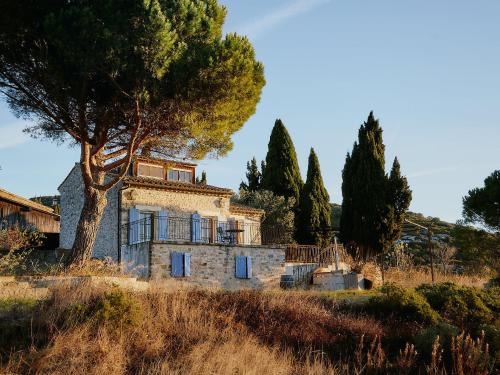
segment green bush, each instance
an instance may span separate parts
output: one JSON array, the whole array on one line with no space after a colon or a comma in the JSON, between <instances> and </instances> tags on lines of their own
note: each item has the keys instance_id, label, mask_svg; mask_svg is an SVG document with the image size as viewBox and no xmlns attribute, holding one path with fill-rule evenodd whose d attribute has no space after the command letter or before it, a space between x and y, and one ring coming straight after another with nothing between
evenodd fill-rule
<instances>
[{"instance_id":1,"label":"green bush","mask_svg":"<svg viewBox=\"0 0 500 375\"><path fill-rule=\"evenodd\" d=\"M473 330L481 324L491 323L494 319L494 315L488 305L493 306L498 302L493 300L494 296L472 287L461 286L448 282L434 285L425 284L418 287L417 291L423 295L433 309L439 312L440 315L451 323L456 325L464 329Z\"/></svg>"},{"instance_id":2,"label":"green bush","mask_svg":"<svg viewBox=\"0 0 500 375\"><path fill-rule=\"evenodd\" d=\"M431 356L432 348L437 336L439 336L439 341L441 346L447 354L450 352L451 348L452 337L457 336L460 332L459 328L444 322L441 322L437 324L424 329L414 338L416 350L428 360Z\"/></svg>"},{"instance_id":3,"label":"green bush","mask_svg":"<svg viewBox=\"0 0 500 375\"><path fill-rule=\"evenodd\" d=\"M390 316L395 316L403 320L414 321L419 323L434 324L440 320L439 314L434 311L424 297L419 294L413 289L406 289L398 285L390 283L385 285L380 289L383 294L378 296L372 297L367 304L369 310L379 315Z\"/></svg>"},{"instance_id":4,"label":"green bush","mask_svg":"<svg viewBox=\"0 0 500 375\"><path fill-rule=\"evenodd\" d=\"M89 321L94 321L98 323L103 323L115 327L126 325L134 326L138 324L142 316L140 305L136 299L130 294L118 289L115 289L85 303L76 304L71 306L70 310L67 316L67 323L71 325L82 322Z\"/></svg>"},{"instance_id":5,"label":"green bush","mask_svg":"<svg viewBox=\"0 0 500 375\"><path fill-rule=\"evenodd\" d=\"M495 314L497 318L500 313L500 286L494 286L487 289L482 290L481 293L481 297L486 306Z\"/></svg>"},{"instance_id":6,"label":"green bush","mask_svg":"<svg viewBox=\"0 0 500 375\"><path fill-rule=\"evenodd\" d=\"M485 335L485 339L489 346L490 352L495 356L498 363L500 363L500 324L497 323L496 325L490 324L482 325L479 327L480 331L483 331Z\"/></svg>"}]
</instances>

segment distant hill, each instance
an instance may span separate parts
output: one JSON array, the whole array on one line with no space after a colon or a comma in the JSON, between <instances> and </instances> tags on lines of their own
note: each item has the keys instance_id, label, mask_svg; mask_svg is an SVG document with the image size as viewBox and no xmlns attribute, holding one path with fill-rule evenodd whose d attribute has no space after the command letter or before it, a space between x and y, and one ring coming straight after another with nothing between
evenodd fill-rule
<instances>
[{"instance_id":1,"label":"distant hill","mask_svg":"<svg viewBox=\"0 0 500 375\"><path fill-rule=\"evenodd\" d=\"M436 217L425 216L422 214L408 211L406 217L409 220L425 227L430 227L430 228L434 235L434 240L441 241L450 236L455 224L444 221ZM401 237L402 239L409 236L418 238L423 237L426 239L426 232L408 223L404 225ZM341 205L332 202L332 226L336 227L340 227Z\"/></svg>"}]
</instances>

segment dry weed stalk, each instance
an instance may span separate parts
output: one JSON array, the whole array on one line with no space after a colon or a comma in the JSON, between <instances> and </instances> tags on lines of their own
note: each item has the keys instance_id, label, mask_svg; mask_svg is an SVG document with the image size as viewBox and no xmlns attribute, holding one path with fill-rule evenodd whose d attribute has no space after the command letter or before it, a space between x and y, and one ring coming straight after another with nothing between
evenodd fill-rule
<instances>
[{"instance_id":1,"label":"dry weed stalk","mask_svg":"<svg viewBox=\"0 0 500 375\"><path fill-rule=\"evenodd\" d=\"M465 375L469 374L482 375L486 375L490 373L490 363L489 348L484 339L484 332L482 332L480 337L475 340L468 335L465 336L464 333L452 338L451 350L452 358L452 375Z\"/></svg>"},{"instance_id":2,"label":"dry weed stalk","mask_svg":"<svg viewBox=\"0 0 500 375\"><path fill-rule=\"evenodd\" d=\"M427 367L427 371L429 375L439 375L443 373L442 368L442 357L443 351L441 348L439 335L438 337L437 335L432 346L431 359L431 361L430 366Z\"/></svg>"},{"instance_id":3,"label":"dry weed stalk","mask_svg":"<svg viewBox=\"0 0 500 375\"><path fill-rule=\"evenodd\" d=\"M409 374L411 370L415 367L417 361L418 353L415 349L414 345L406 343L404 351L400 350L396 362L398 368L402 374Z\"/></svg>"}]
</instances>

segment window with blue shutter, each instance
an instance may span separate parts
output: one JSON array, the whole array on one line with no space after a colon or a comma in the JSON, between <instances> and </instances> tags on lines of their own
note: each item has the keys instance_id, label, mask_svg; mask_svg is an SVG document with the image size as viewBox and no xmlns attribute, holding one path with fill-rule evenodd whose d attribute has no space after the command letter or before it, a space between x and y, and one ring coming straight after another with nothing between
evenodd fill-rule
<instances>
[{"instance_id":1,"label":"window with blue shutter","mask_svg":"<svg viewBox=\"0 0 500 375\"><path fill-rule=\"evenodd\" d=\"M171 252L171 273L172 277L184 277L191 276L191 269L190 265L191 261L191 254L189 253Z\"/></svg>"},{"instance_id":2,"label":"window with blue shutter","mask_svg":"<svg viewBox=\"0 0 500 375\"><path fill-rule=\"evenodd\" d=\"M129 211L128 222L129 224L128 239L129 244L135 244L139 243L139 214L140 216L139 210L138 210L134 208L130 208Z\"/></svg>"},{"instance_id":3,"label":"window with blue shutter","mask_svg":"<svg viewBox=\"0 0 500 375\"><path fill-rule=\"evenodd\" d=\"M158 220L158 231L157 236L159 241L164 241L168 240L168 212L164 210L159 211Z\"/></svg>"},{"instance_id":4,"label":"window with blue shutter","mask_svg":"<svg viewBox=\"0 0 500 375\"><path fill-rule=\"evenodd\" d=\"M235 277L241 279L250 279L252 276L252 262L251 257L247 256L236 256L235 261Z\"/></svg>"},{"instance_id":5,"label":"window with blue shutter","mask_svg":"<svg viewBox=\"0 0 500 375\"><path fill-rule=\"evenodd\" d=\"M194 242L201 242L201 216L198 214L192 214L191 217L191 241Z\"/></svg>"}]
</instances>

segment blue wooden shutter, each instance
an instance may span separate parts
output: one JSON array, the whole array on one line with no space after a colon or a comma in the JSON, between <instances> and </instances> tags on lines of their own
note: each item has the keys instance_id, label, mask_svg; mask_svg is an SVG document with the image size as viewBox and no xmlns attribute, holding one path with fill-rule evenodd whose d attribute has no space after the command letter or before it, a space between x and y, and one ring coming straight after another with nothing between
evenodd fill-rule
<instances>
[{"instance_id":1,"label":"blue wooden shutter","mask_svg":"<svg viewBox=\"0 0 500 375\"><path fill-rule=\"evenodd\" d=\"M139 210L138 210L134 208L130 208L129 211L128 221L129 223L128 240L129 244L137 244L139 241Z\"/></svg>"},{"instance_id":2,"label":"blue wooden shutter","mask_svg":"<svg viewBox=\"0 0 500 375\"><path fill-rule=\"evenodd\" d=\"M246 278L248 279L252 278L252 258L249 256L247 256L246 259Z\"/></svg>"},{"instance_id":3,"label":"blue wooden shutter","mask_svg":"<svg viewBox=\"0 0 500 375\"><path fill-rule=\"evenodd\" d=\"M159 211L158 222L158 240L164 241L168 240L168 212L164 210Z\"/></svg>"},{"instance_id":4,"label":"blue wooden shutter","mask_svg":"<svg viewBox=\"0 0 500 375\"><path fill-rule=\"evenodd\" d=\"M191 241L194 242L201 242L201 218L199 214L192 214L191 217Z\"/></svg>"},{"instance_id":5,"label":"blue wooden shutter","mask_svg":"<svg viewBox=\"0 0 500 375\"><path fill-rule=\"evenodd\" d=\"M235 277L238 278L243 279L241 278L246 278L246 264L247 264L245 256L236 256L235 261Z\"/></svg>"},{"instance_id":6,"label":"blue wooden shutter","mask_svg":"<svg viewBox=\"0 0 500 375\"><path fill-rule=\"evenodd\" d=\"M171 273L172 277L183 277L184 273L184 264L183 253L176 252L172 252L171 255Z\"/></svg>"},{"instance_id":7,"label":"blue wooden shutter","mask_svg":"<svg viewBox=\"0 0 500 375\"><path fill-rule=\"evenodd\" d=\"M190 266L191 260L191 254L189 253L184 253L184 276L189 277L187 276L191 276L191 270Z\"/></svg>"}]
</instances>

